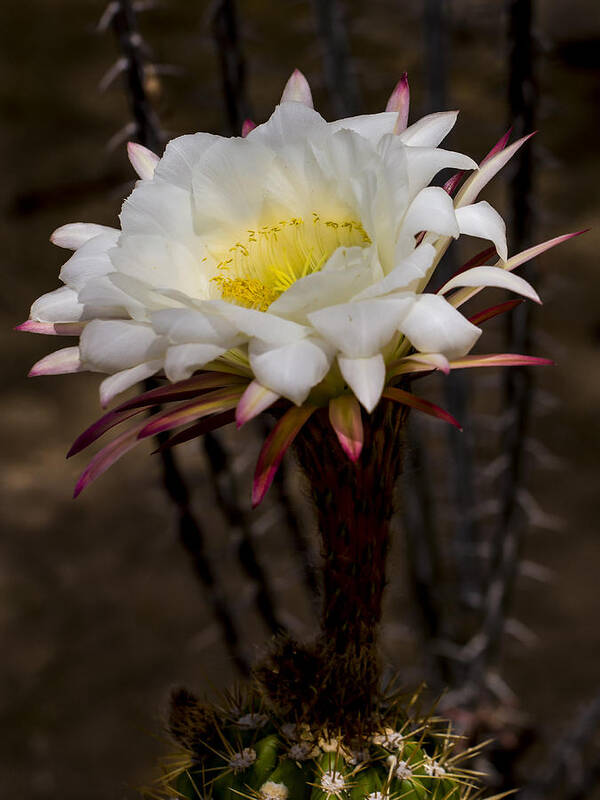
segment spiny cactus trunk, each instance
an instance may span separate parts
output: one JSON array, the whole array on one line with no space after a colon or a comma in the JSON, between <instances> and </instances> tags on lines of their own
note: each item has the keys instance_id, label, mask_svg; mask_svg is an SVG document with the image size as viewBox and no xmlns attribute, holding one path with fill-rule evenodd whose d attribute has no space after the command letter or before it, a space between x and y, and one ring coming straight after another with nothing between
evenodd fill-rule
<instances>
[{"instance_id":1,"label":"spiny cactus trunk","mask_svg":"<svg viewBox=\"0 0 600 800\"><path fill-rule=\"evenodd\" d=\"M330 704L349 711L349 703L367 716L378 700L380 676L377 641L381 612L395 483L401 468L403 427L408 409L383 400L371 416L363 415L364 445L358 461L353 464L343 452L324 411L314 416L303 430L296 443L296 451L300 464L308 479L317 514L323 555L323 597L320 646L326 668L325 683L317 689L329 698Z\"/></svg>"}]
</instances>

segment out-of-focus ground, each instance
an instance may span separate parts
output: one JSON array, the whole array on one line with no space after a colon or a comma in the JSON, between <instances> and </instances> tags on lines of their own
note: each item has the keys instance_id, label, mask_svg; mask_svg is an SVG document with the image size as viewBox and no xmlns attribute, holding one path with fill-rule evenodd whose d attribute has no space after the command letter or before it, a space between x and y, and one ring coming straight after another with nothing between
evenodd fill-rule
<instances>
[{"instance_id":1,"label":"out-of-focus ground","mask_svg":"<svg viewBox=\"0 0 600 800\"><path fill-rule=\"evenodd\" d=\"M178 542L172 512L162 490L158 462L140 451L124 460L74 503L70 491L86 457L64 461L72 439L98 414L97 376L83 375L27 380L27 368L56 344L46 338L12 333L11 327L25 319L32 299L58 285L57 274L66 254L48 244L48 233L64 222L82 220L112 224L133 177L122 146L110 152L105 145L130 117L120 88L98 93L97 84L116 57L112 37L93 32L103 6L94 0L10 0L0 6L3 54L0 72L2 176L1 205L3 290L0 296L2 387L0 398L2 448L0 568L0 723L3 741L0 780L5 796L64 800L133 797L163 746L156 717L170 685L181 681L208 690L226 687L234 675L218 632ZM600 683L598 488L600 484L598 409L600 402L599 220L600 20L595 0L543 0L538 15L540 102L535 240L590 226L591 232L543 258L541 287L546 303L538 315L537 354L554 357L559 365L538 374L543 393L535 423L535 437L562 461L554 472L535 467L528 489L547 517L528 534L526 557L555 572L554 583L518 582L515 616L539 637L530 648L506 639L504 676L550 741ZM463 109L452 145L479 158L507 127L504 22L500 2L454 2L449 105ZM156 103L163 125L173 135L200 129L219 132L224 126L217 63L207 24L208 4L171 0L143 16L143 30L159 61L182 66L182 76L164 78ZM251 0L239 3L255 119L266 119L290 70L299 65L312 81L317 104L327 115L328 105L310 3ZM419 4L377 0L349 5L352 42L365 111L379 111L402 70L410 71L415 118L424 107L424 69ZM233 546L215 509L196 444L183 454L187 476L195 488L194 504L211 536L213 555L238 598L241 624L261 646L267 636L248 609L249 594L232 560ZM287 612L311 624L286 539L266 517L257 545ZM414 650L400 546L392 564L385 646L390 659L407 665ZM240 449L238 471L249 475L256 453ZM553 530L555 517L565 520L563 530Z\"/></svg>"}]
</instances>

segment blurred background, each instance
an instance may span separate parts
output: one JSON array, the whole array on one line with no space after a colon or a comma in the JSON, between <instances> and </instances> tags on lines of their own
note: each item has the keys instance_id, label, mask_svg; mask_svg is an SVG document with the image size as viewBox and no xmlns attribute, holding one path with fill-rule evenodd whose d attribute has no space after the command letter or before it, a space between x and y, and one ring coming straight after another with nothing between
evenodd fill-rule
<instances>
[{"instance_id":1,"label":"blurred background","mask_svg":"<svg viewBox=\"0 0 600 800\"><path fill-rule=\"evenodd\" d=\"M446 145L480 159L515 120L515 136L532 126L539 130L526 157L499 177L486 195L511 221L511 252L571 230L592 230L543 256L530 270L546 305L508 328L502 320L487 324L486 351L516 349L555 359L558 365L509 382L499 369L447 385L435 375L419 384L420 393L443 401L468 429L459 443L434 420L413 424L392 556L382 641L386 663L410 686L426 676L433 688L452 687L446 707L465 731L497 732L502 744L489 765L495 786L520 785L526 796L599 797L600 754L599 431L596 419L600 398L599 212L600 16L596 0L485 0L386 0L197 2L138 3L136 58L145 66L144 87L164 137L200 130L230 134L247 115L259 123L269 116L293 67L299 67L311 81L316 107L328 118L381 110L403 70L410 74L412 120L432 110L461 108L458 125ZM113 225L134 178L123 143L136 135L124 72L122 9L93 0L11 0L0 5L3 180L0 185L4 290L0 297L3 372L0 573L0 722L3 732L0 781L6 796L64 800L136 797L136 788L149 782L156 757L167 750L159 719L170 686L182 683L211 695L231 684L280 627L304 637L314 631L315 546L311 516L292 460L262 509L249 513L250 482L262 430L224 435L178 448L178 466L189 490L165 491L161 460L138 447L74 503L70 494L87 456L64 461L74 437L99 414L98 376L88 374L27 380L29 365L54 348L46 337L12 333L37 296L56 287L65 253L49 245L49 233L64 222L91 221ZM493 637L473 704L465 671L477 656L474 637L490 623L487 589L498 569L507 600L492 624ZM519 557L507 564L501 547L511 541ZM514 428L527 431L515 452Z\"/></svg>"}]
</instances>

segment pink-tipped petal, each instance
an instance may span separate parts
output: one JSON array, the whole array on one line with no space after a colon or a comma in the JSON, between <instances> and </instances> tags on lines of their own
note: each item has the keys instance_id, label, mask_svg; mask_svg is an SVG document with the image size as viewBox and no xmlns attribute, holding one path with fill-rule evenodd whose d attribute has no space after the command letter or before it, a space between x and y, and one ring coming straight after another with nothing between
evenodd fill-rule
<instances>
[{"instance_id":1,"label":"pink-tipped petal","mask_svg":"<svg viewBox=\"0 0 600 800\"><path fill-rule=\"evenodd\" d=\"M210 432L233 422L235 418L235 411L232 409L222 413L212 415L192 425L188 428L172 436L162 445L153 452L153 454L162 452L173 447L194 439L198 438L206 433Z\"/></svg>"},{"instance_id":2,"label":"pink-tipped petal","mask_svg":"<svg viewBox=\"0 0 600 800\"><path fill-rule=\"evenodd\" d=\"M512 271L530 260L539 256L548 250L560 244L584 233L588 231L586 229L562 235L534 246L510 258L505 262L499 261L495 266L499 266L508 271ZM456 308L477 294L482 288L472 288L470 287L459 290L447 300Z\"/></svg>"},{"instance_id":3,"label":"pink-tipped petal","mask_svg":"<svg viewBox=\"0 0 600 800\"><path fill-rule=\"evenodd\" d=\"M156 388L124 402L119 405L115 410L122 410L139 407L158 405L164 403L184 400L192 398L210 389L215 389L230 386L245 385L248 379L236 374L210 371L192 377L188 379Z\"/></svg>"},{"instance_id":4,"label":"pink-tipped petal","mask_svg":"<svg viewBox=\"0 0 600 800\"><path fill-rule=\"evenodd\" d=\"M132 428L124 432L98 452L90 462L78 480L74 490L74 498L76 498L88 485L94 481L119 459L138 444L137 434L146 423L146 419Z\"/></svg>"},{"instance_id":5,"label":"pink-tipped petal","mask_svg":"<svg viewBox=\"0 0 600 800\"><path fill-rule=\"evenodd\" d=\"M505 302L482 310L468 318L471 323L478 326L482 323L491 319L499 315L510 311L525 301L521 299L517 299L515 300L510 300Z\"/></svg>"},{"instance_id":6,"label":"pink-tipped petal","mask_svg":"<svg viewBox=\"0 0 600 800\"><path fill-rule=\"evenodd\" d=\"M155 169L160 159L160 157L139 143L132 142L128 142L127 147L128 156L131 164L138 175L143 180L150 180L153 178Z\"/></svg>"},{"instance_id":7,"label":"pink-tipped petal","mask_svg":"<svg viewBox=\"0 0 600 800\"><path fill-rule=\"evenodd\" d=\"M451 196L453 196L461 182L466 172L463 170L456 173L449 178L443 185L443 189Z\"/></svg>"},{"instance_id":8,"label":"pink-tipped petal","mask_svg":"<svg viewBox=\"0 0 600 800\"><path fill-rule=\"evenodd\" d=\"M85 327L85 323L79 322L56 323L50 322L42 322L35 320L28 320L14 327L14 331L48 335L71 336L79 336Z\"/></svg>"},{"instance_id":9,"label":"pink-tipped petal","mask_svg":"<svg viewBox=\"0 0 600 800\"><path fill-rule=\"evenodd\" d=\"M549 359L525 355L506 353L501 354L481 355L469 355L459 359L450 362L451 369L459 369L479 367L512 366L549 366L554 365L553 361Z\"/></svg>"},{"instance_id":10,"label":"pink-tipped petal","mask_svg":"<svg viewBox=\"0 0 600 800\"><path fill-rule=\"evenodd\" d=\"M79 348L75 346L61 349L46 356L34 364L28 375L30 377L65 374L78 372L82 370L80 358Z\"/></svg>"},{"instance_id":11,"label":"pink-tipped petal","mask_svg":"<svg viewBox=\"0 0 600 800\"><path fill-rule=\"evenodd\" d=\"M422 364L438 370L445 374L448 374L450 370L449 361L443 354L439 353L418 353L411 354L411 361Z\"/></svg>"},{"instance_id":12,"label":"pink-tipped petal","mask_svg":"<svg viewBox=\"0 0 600 800\"><path fill-rule=\"evenodd\" d=\"M271 406L280 398L280 395L263 386L257 381L252 381L245 390L238 404L235 416L237 428L239 428Z\"/></svg>"},{"instance_id":13,"label":"pink-tipped petal","mask_svg":"<svg viewBox=\"0 0 600 800\"><path fill-rule=\"evenodd\" d=\"M250 132L256 128L256 123L249 119L245 119L242 124L242 129L241 134L244 139Z\"/></svg>"},{"instance_id":14,"label":"pink-tipped petal","mask_svg":"<svg viewBox=\"0 0 600 800\"><path fill-rule=\"evenodd\" d=\"M304 405L298 407L293 405L277 423L266 440L260 452L255 472L252 494L252 503L253 509L262 501L273 480L286 451L304 425L317 408L313 406Z\"/></svg>"},{"instance_id":15,"label":"pink-tipped petal","mask_svg":"<svg viewBox=\"0 0 600 800\"><path fill-rule=\"evenodd\" d=\"M363 426L360 406L354 395L343 395L329 400L329 419L342 448L351 461L358 461L363 445Z\"/></svg>"},{"instance_id":16,"label":"pink-tipped petal","mask_svg":"<svg viewBox=\"0 0 600 800\"><path fill-rule=\"evenodd\" d=\"M186 403L166 412L154 416L138 434L140 439L150 437L197 420L203 417L222 412L235 408L243 391L243 387L231 387L233 388L220 389L205 395L200 399L190 403Z\"/></svg>"},{"instance_id":17,"label":"pink-tipped petal","mask_svg":"<svg viewBox=\"0 0 600 800\"><path fill-rule=\"evenodd\" d=\"M115 426L140 413L145 409L138 408L124 411L120 411L114 410L104 415L80 434L72 445L66 457L69 458L86 448L106 432Z\"/></svg>"},{"instance_id":18,"label":"pink-tipped petal","mask_svg":"<svg viewBox=\"0 0 600 800\"><path fill-rule=\"evenodd\" d=\"M404 131L407 127L409 114L410 98L410 92L407 74L408 73L404 72L389 98L386 108L386 112L397 112L398 114L394 128L394 133L398 134Z\"/></svg>"},{"instance_id":19,"label":"pink-tipped petal","mask_svg":"<svg viewBox=\"0 0 600 800\"><path fill-rule=\"evenodd\" d=\"M516 153L535 133L535 132L523 137L509 146L498 152L480 165L479 169L471 174L465 182L456 196L455 205L458 207L468 205L473 203L481 191L506 164Z\"/></svg>"},{"instance_id":20,"label":"pink-tipped petal","mask_svg":"<svg viewBox=\"0 0 600 800\"><path fill-rule=\"evenodd\" d=\"M301 103L310 108L314 108L310 87L306 78L300 70L295 69L285 85L280 102L296 102Z\"/></svg>"},{"instance_id":21,"label":"pink-tipped petal","mask_svg":"<svg viewBox=\"0 0 600 800\"><path fill-rule=\"evenodd\" d=\"M446 422L461 430L462 428L455 418L445 410L430 402L403 390L393 387L387 387L381 396L410 407Z\"/></svg>"},{"instance_id":22,"label":"pink-tipped petal","mask_svg":"<svg viewBox=\"0 0 600 800\"><path fill-rule=\"evenodd\" d=\"M488 161L498 153L505 149L507 145L512 131L512 126L498 141L490 151L486 155L482 160L480 166L484 164Z\"/></svg>"}]
</instances>

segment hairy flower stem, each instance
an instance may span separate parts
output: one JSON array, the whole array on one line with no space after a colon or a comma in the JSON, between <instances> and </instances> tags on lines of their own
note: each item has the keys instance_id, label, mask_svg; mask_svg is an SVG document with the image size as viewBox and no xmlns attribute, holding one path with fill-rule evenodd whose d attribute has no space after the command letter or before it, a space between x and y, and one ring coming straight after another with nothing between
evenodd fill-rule
<instances>
[{"instance_id":1,"label":"hairy flower stem","mask_svg":"<svg viewBox=\"0 0 600 800\"><path fill-rule=\"evenodd\" d=\"M315 687L320 694L327 695L329 706L352 713L353 706L363 717L376 707L380 683L380 668L377 650L378 629L381 617L383 592L386 580L386 567L395 483L401 468L403 428L408 409L383 399L371 416L363 415L364 443L360 458L353 464L343 452L324 412L316 413L298 437L295 448L300 464L308 479L318 518L323 560L323 596L320 650L323 654L323 673Z\"/></svg>"}]
</instances>

